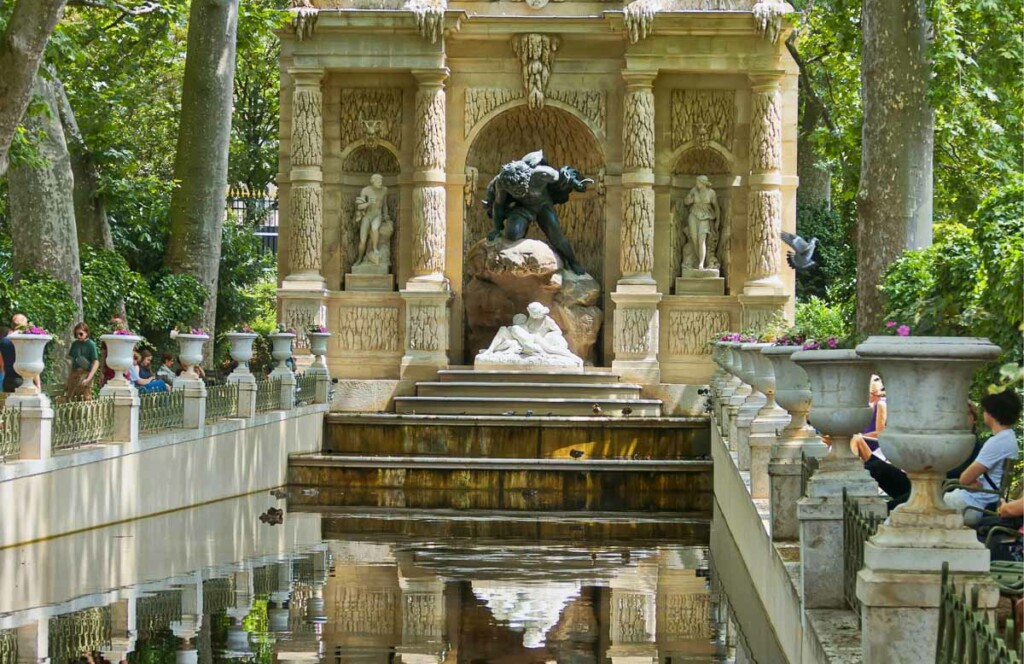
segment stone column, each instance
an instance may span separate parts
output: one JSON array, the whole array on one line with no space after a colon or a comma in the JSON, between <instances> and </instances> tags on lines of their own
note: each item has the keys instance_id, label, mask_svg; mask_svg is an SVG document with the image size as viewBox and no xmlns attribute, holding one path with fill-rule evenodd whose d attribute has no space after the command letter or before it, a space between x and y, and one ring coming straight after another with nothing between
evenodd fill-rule
<instances>
[{"instance_id":1,"label":"stone column","mask_svg":"<svg viewBox=\"0 0 1024 664\"><path fill-rule=\"evenodd\" d=\"M640 567L632 572L626 572L610 581L610 619L609 630L610 644L606 656L615 664L644 664L658 662L656 597L658 580L658 568Z\"/></svg>"},{"instance_id":2,"label":"stone column","mask_svg":"<svg viewBox=\"0 0 1024 664\"><path fill-rule=\"evenodd\" d=\"M201 433L205 426L205 421L207 390L205 384L202 380L194 380L182 379L183 374L175 381L174 390L184 391L183 428L188 429L199 429Z\"/></svg>"},{"instance_id":3,"label":"stone column","mask_svg":"<svg viewBox=\"0 0 1024 664\"><path fill-rule=\"evenodd\" d=\"M616 306L613 324L613 344L615 355L612 365L624 378L648 384L661 382L658 355L660 322L658 308L662 296L652 275L654 264L654 221L655 209L654 176L655 135L653 83L657 72L624 72L626 92L624 103L623 138L622 211L620 235L620 278L611 297Z\"/></svg>"},{"instance_id":4,"label":"stone column","mask_svg":"<svg viewBox=\"0 0 1024 664\"><path fill-rule=\"evenodd\" d=\"M312 324L323 323L326 284L322 275L323 233L322 167L323 153L323 107L321 85L324 71L317 68L295 68L288 71L293 81L292 102L292 125L287 215L288 225L288 271L278 292L281 322L290 328L300 329Z\"/></svg>"},{"instance_id":5,"label":"stone column","mask_svg":"<svg viewBox=\"0 0 1024 664\"><path fill-rule=\"evenodd\" d=\"M412 72L417 80L413 185L412 274L401 294L406 304L405 354L402 360L401 377L409 379L429 378L448 363L448 306L450 299L450 287L445 275L447 227L446 212L446 97L443 85L449 71L444 68L433 70L416 70Z\"/></svg>"},{"instance_id":6,"label":"stone column","mask_svg":"<svg viewBox=\"0 0 1024 664\"><path fill-rule=\"evenodd\" d=\"M744 288L744 295L774 295L784 293L784 286L780 276L780 234L782 227L782 127L780 93L780 75L751 75L751 119L749 145L750 169L747 238L747 278Z\"/></svg>"},{"instance_id":7,"label":"stone column","mask_svg":"<svg viewBox=\"0 0 1024 664\"><path fill-rule=\"evenodd\" d=\"M134 651L135 644L137 599L134 594L129 597L110 604L111 620L111 635L109 647L105 648L102 652L104 659L111 662L119 662L127 660L128 654Z\"/></svg>"}]
</instances>

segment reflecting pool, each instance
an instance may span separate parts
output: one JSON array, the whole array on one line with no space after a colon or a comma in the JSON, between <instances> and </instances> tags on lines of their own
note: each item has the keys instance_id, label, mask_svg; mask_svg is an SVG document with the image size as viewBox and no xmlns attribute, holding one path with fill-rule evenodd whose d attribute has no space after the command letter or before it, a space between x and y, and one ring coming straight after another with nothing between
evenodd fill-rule
<instances>
[{"instance_id":1,"label":"reflecting pool","mask_svg":"<svg viewBox=\"0 0 1024 664\"><path fill-rule=\"evenodd\" d=\"M730 602L716 576L709 546L712 520L622 514L482 513L352 508L288 513L284 499L258 494L0 551L0 664L19 662L155 662L287 661L441 663L719 662L733 660L744 638L731 617ZM279 518L269 508L286 510Z\"/></svg>"}]
</instances>

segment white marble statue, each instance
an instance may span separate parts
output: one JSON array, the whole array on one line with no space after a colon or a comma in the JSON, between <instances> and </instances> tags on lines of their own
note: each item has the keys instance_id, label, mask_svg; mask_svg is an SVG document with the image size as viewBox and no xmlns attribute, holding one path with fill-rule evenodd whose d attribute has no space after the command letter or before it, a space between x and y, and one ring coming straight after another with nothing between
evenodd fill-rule
<instances>
[{"instance_id":1,"label":"white marble statue","mask_svg":"<svg viewBox=\"0 0 1024 664\"><path fill-rule=\"evenodd\" d=\"M511 325L500 328L488 348L479 352L474 365L518 365L524 367L568 367L582 369L584 361L570 351L567 342L555 321L548 315L549 308L538 302L534 302L527 306L527 314L516 314Z\"/></svg>"},{"instance_id":2,"label":"white marble statue","mask_svg":"<svg viewBox=\"0 0 1024 664\"><path fill-rule=\"evenodd\" d=\"M387 204L388 189L383 184L383 177L379 174L373 174L370 179L370 184L362 189L355 202L356 208L356 220L359 225L359 242L355 266L371 266L386 274L390 266L390 249L389 242L393 228Z\"/></svg>"},{"instance_id":3,"label":"white marble statue","mask_svg":"<svg viewBox=\"0 0 1024 664\"><path fill-rule=\"evenodd\" d=\"M716 276L719 265L715 252L718 241L721 214L715 191L711 188L709 178L703 174L696 178L696 184L685 197L684 205L688 210L686 214L685 238L686 242L683 248L683 269L697 272L714 271Z\"/></svg>"}]
</instances>

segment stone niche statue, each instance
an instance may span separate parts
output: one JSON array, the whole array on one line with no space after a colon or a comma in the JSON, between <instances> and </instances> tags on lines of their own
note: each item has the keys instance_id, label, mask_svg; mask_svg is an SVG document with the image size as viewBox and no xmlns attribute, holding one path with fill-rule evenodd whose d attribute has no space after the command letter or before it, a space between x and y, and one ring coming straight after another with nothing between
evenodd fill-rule
<instances>
[{"instance_id":1,"label":"stone niche statue","mask_svg":"<svg viewBox=\"0 0 1024 664\"><path fill-rule=\"evenodd\" d=\"M570 244L562 231L554 206L566 202L573 191L582 192L594 181L588 178L581 179L575 168L566 165L556 170L544 160L543 151L538 150L502 166L501 172L492 179L487 188L487 199L483 202L489 217L494 221L494 229L488 235L489 241L501 237L510 242L521 240L526 236L530 223L535 221L548 239L549 243L571 270L578 275L585 274L585 270L578 262Z\"/></svg>"},{"instance_id":2,"label":"stone niche statue","mask_svg":"<svg viewBox=\"0 0 1024 664\"><path fill-rule=\"evenodd\" d=\"M500 328L488 348L480 351L473 362L476 368L506 367L510 368L548 370L556 369L573 370L582 370L584 364L581 358L572 353L560 328L549 315L550 309L539 302L531 302L527 308L527 314L518 313L513 318L512 324Z\"/></svg>"},{"instance_id":3,"label":"stone niche statue","mask_svg":"<svg viewBox=\"0 0 1024 664\"><path fill-rule=\"evenodd\" d=\"M711 188L709 178L703 174L696 178L696 183L683 200L682 213L683 219L677 219L675 223L681 223L684 239L682 250L682 277L718 277L720 265L716 254L721 234L721 212L715 191Z\"/></svg>"},{"instance_id":4,"label":"stone niche statue","mask_svg":"<svg viewBox=\"0 0 1024 664\"><path fill-rule=\"evenodd\" d=\"M359 242L355 262L352 269L353 274L390 274L391 256L390 242L394 227L387 205L388 188L383 185L383 177L379 174L373 174L370 179L370 184L364 187L355 201L355 221L359 226Z\"/></svg>"}]
</instances>

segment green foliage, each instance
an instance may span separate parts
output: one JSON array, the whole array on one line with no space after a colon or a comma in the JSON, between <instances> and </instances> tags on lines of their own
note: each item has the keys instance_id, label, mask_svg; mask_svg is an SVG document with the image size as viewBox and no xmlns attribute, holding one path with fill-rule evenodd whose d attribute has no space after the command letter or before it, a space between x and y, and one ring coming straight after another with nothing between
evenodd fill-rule
<instances>
[{"instance_id":1,"label":"green foliage","mask_svg":"<svg viewBox=\"0 0 1024 664\"><path fill-rule=\"evenodd\" d=\"M0 241L0 323L7 325L12 315L19 312L24 313L31 322L58 335L75 321L76 307L68 284L45 273L35 271L20 275L16 282L12 271L11 246L9 238L3 237Z\"/></svg>"},{"instance_id":2,"label":"green foliage","mask_svg":"<svg viewBox=\"0 0 1024 664\"><path fill-rule=\"evenodd\" d=\"M262 252L260 240L246 227L240 225L233 217L229 216L225 223L222 239L222 258L219 271L219 282L216 325L219 332L214 355L216 361L227 361L229 345L221 335L236 328L242 324L249 324L256 333L266 334L271 331L276 320L276 275L274 258L272 254Z\"/></svg>"},{"instance_id":3,"label":"green foliage","mask_svg":"<svg viewBox=\"0 0 1024 664\"><path fill-rule=\"evenodd\" d=\"M806 239L818 238L819 242L813 259L819 264L815 268L797 273L796 291L798 300L805 300L812 295L831 302L833 296L839 301L855 293L856 251L851 239L852 231L849 217L844 218L837 210L822 206L800 205L797 212L797 234ZM829 288L837 289L830 295Z\"/></svg>"},{"instance_id":4,"label":"green foliage","mask_svg":"<svg viewBox=\"0 0 1024 664\"><path fill-rule=\"evenodd\" d=\"M800 336L808 339L823 340L832 337L839 339L849 339L853 333L853 320L841 305L831 305L823 299L816 296L812 296L803 301L797 302L795 313L795 323L788 335L793 336Z\"/></svg>"}]
</instances>

